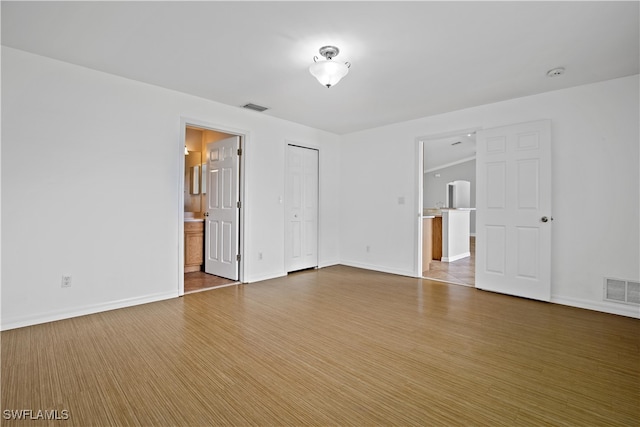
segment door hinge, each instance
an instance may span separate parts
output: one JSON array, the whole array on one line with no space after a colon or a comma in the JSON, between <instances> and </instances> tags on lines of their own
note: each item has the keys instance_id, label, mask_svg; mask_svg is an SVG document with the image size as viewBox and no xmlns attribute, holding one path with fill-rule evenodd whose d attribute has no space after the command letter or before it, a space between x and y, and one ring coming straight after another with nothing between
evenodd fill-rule
<instances>
[{"instance_id":1,"label":"door hinge","mask_svg":"<svg viewBox=\"0 0 640 427\"><path fill-rule=\"evenodd\" d=\"M241 208L242 206L242 205L241 201L238 201L237 204L237 208Z\"/></svg>"},{"instance_id":2,"label":"door hinge","mask_svg":"<svg viewBox=\"0 0 640 427\"><path fill-rule=\"evenodd\" d=\"M236 257L237 262L238 261L241 261L241 256L239 253Z\"/></svg>"},{"instance_id":3,"label":"door hinge","mask_svg":"<svg viewBox=\"0 0 640 427\"><path fill-rule=\"evenodd\" d=\"M241 156L242 154L242 148L238 148L237 152L238 156Z\"/></svg>"}]
</instances>

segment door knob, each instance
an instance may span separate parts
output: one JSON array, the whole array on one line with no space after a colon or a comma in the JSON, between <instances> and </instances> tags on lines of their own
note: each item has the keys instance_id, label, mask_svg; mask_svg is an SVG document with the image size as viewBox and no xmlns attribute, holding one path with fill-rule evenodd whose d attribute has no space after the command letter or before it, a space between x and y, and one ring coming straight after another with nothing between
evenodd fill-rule
<instances>
[{"instance_id":1,"label":"door knob","mask_svg":"<svg viewBox=\"0 0 640 427\"><path fill-rule=\"evenodd\" d=\"M548 222L549 218L547 216L543 216L541 219L542 222L544 223Z\"/></svg>"},{"instance_id":2,"label":"door knob","mask_svg":"<svg viewBox=\"0 0 640 427\"><path fill-rule=\"evenodd\" d=\"M204 215L206 217L210 216L209 215L209 212L205 212Z\"/></svg>"}]
</instances>

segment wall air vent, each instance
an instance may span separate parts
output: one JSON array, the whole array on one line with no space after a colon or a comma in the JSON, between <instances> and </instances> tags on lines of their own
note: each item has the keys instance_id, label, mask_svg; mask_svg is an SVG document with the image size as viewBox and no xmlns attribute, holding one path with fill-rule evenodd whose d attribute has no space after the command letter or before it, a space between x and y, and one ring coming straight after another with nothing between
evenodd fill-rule
<instances>
[{"instance_id":1,"label":"wall air vent","mask_svg":"<svg viewBox=\"0 0 640 427\"><path fill-rule=\"evenodd\" d=\"M263 112L267 110L268 108L256 104L250 103L246 103L248 104L243 105L243 108L259 112Z\"/></svg>"},{"instance_id":2,"label":"wall air vent","mask_svg":"<svg viewBox=\"0 0 640 427\"><path fill-rule=\"evenodd\" d=\"M608 301L617 302L627 304L640 305L640 282L609 278L605 278L604 289L604 299Z\"/></svg>"}]
</instances>

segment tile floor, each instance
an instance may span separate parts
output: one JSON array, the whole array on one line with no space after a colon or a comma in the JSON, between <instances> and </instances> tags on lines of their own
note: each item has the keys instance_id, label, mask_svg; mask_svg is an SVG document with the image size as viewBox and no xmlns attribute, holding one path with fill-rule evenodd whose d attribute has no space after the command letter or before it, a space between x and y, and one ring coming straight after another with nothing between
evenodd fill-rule
<instances>
[{"instance_id":1,"label":"tile floor","mask_svg":"<svg viewBox=\"0 0 640 427\"><path fill-rule=\"evenodd\" d=\"M210 289L230 284L237 283L237 281L231 280L202 272L201 270L197 272L193 272L185 273L184 278L184 293L186 294Z\"/></svg>"},{"instance_id":2,"label":"tile floor","mask_svg":"<svg viewBox=\"0 0 640 427\"><path fill-rule=\"evenodd\" d=\"M444 262L433 260L430 266L430 270L423 272L423 277L459 284L470 286L475 286L475 237L471 236L470 239L470 248L471 256L454 262Z\"/></svg>"}]
</instances>

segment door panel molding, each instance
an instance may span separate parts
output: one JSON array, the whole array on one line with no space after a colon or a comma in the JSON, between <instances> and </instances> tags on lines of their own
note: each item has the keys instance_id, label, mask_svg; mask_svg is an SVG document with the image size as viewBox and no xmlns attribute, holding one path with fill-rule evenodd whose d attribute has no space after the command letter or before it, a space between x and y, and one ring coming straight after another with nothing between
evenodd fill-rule
<instances>
[{"instance_id":1,"label":"door panel molding","mask_svg":"<svg viewBox=\"0 0 640 427\"><path fill-rule=\"evenodd\" d=\"M285 171L285 272L289 272L318 266L319 186L319 149L311 148L289 143L285 148L286 152Z\"/></svg>"},{"instance_id":2,"label":"door panel molding","mask_svg":"<svg viewBox=\"0 0 640 427\"><path fill-rule=\"evenodd\" d=\"M551 296L551 222L542 220L543 217L552 217L551 206L551 124L548 119L478 131L476 140L477 148L477 227L476 240L477 248L483 248L476 252L476 288L540 300L549 301Z\"/></svg>"}]
</instances>

